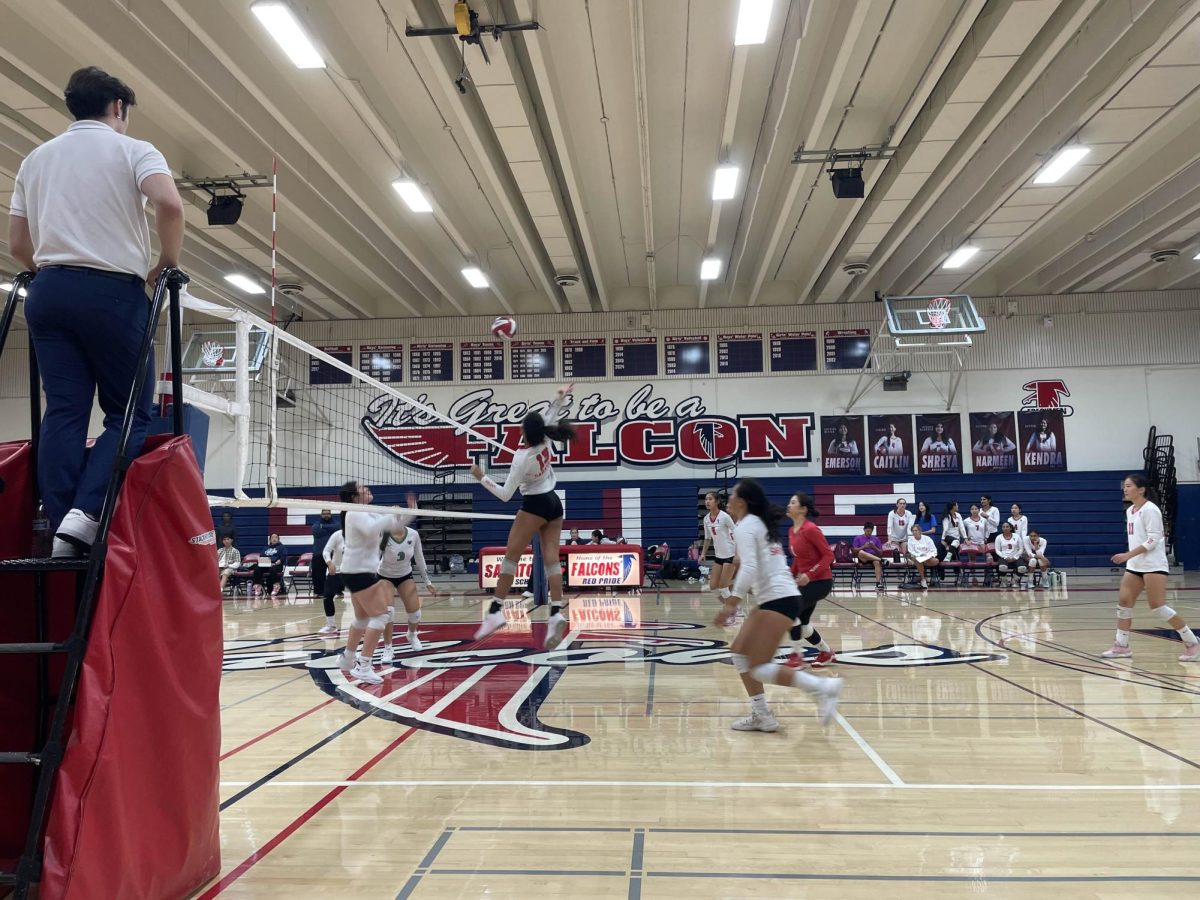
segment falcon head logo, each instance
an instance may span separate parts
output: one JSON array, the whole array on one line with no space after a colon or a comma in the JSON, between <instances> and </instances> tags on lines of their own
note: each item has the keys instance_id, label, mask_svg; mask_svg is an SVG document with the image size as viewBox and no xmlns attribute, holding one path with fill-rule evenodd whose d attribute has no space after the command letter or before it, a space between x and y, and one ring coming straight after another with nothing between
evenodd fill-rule
<instances>
[{"instance_id":1,"label":"falcon head logo","mask_svg":"<svg viewBox=\"0 0 1200 900\"><path fill-rule=\"evenodd\" d=\"M1063 380L1038 380L1028 382L1022 386L1022 390L1029 392L1022 400L1022 406L1027 409L1062 409L1064 417L1073 414L1073 407L1063 405L1062 398L1071 396L1071 392Z\"/></svg>"},{"instance_id":2,"label":"falcon head logo","mask_svg":"<svg viewBox=\"0 0 1200 900\"><path fill-rule=\"evenodd\" d=\"M735 422L714 418L706 418L687 422L680 427L678 435L679 455L688 462L708 463L721 461L732 458L738 453L740 444L737 426Z\"/></svg>"}]
</instances>

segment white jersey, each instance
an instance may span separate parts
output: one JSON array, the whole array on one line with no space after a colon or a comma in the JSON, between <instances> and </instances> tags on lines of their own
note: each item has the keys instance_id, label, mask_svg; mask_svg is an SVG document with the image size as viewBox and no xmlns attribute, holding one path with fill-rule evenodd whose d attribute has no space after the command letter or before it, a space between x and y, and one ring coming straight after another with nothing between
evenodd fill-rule
<instances>
[{"instance_id":1,"label":"white jersey","mask_svg":"<svg viewBox=\"0 0 1200 900\"><path fill-rule=\"evenodd\" d=\"M874 447L875 453L887 456L902 456L904 451L902 438L896 436L890 437L885 435L878 440Z\"/></svg>"},{"instance_id":2,"label":"white jersey","mask_svg":"<svg viewBox=\"0 0 1200 900\"><path fill-rule=\"evenodd\" d=\"M1027 537L1028 531L1028 518L1023 515L1018 518L1010 516L1007 520L1013 527L1014 534L1023 540Z\"/></svg>"},{"instance_id":3,"label":"white jersey","mask_svg":"<svg viewBox=\"0 0 1200 900\"><path fill-rule=\"evenodd\" d=\"M1052 433L1044 433L1038 432L1031 435L1030 439L1027 444L1026 450L1031 451L1052 452L1056 451L1056 436Z\"/></svg>"},{"instance_id":4,"label":"white jersey","mask_svg":"<svg viewBox=\"0 0 1200 900\"><path fill-rule=\"evenodd\" d=\"M341 572L345 543L343 531L339 529L332 534L326 544L322 554L323 558L327 564L332 564L337 572Z\"/></svg>"},{"instance_id":5,"label":"white jersey","mask_svg":"<svg viewBox=\"0 0 1200 900\"><path fill-rule=\"evenodd\" d=\"M976 520L969 518L963 519L963 526L965 530L966 538L970 543L982 546L986 545L989 532L989 520L982 518Z\"/></svg>"},{"instance_id":6,"label":"white jersey","mask_svg":"<svg viewBox=\"0 0 1200 900\"><path fill-rule=\"evenodd\" d=\"M923 562L936 556L937 552L933 540L927 535L923 535L919 538L909 536L907 543L908 554L917 560Z\"/></svg>"},{"instance_id":7,"label":"white jersey","mask_svg":"<svg viewBox=\"0 0 1200 900\"><path fill-rule=\"evenodd\" d=\"M430 580L419 534L413 528L408 528L403 539L398 541L393 534L387 535L379 570L380 575L387 578L400 578L412 574L414 569L428 584Z\"/></svg>"},{"instance_id":8,"label":"white jersey","mask_svg":"<svg viewBox=\"0 0 1200 900\"><path fill-rule=\"evenodd\" d=\"M712 544L715 557L729 560L735 556L735 523L726 511L718 511L715 521L707 511L703 518L705 539Z\"/></svg>"},{"instance_id":9,"label":"white jersey","mask_svg":"<svg viewBox=\"0 0 1200 900\"><path fill-rule=\"evenodd\" d=\"M911 528L915 520L914 514L906 509L904 515L898 515L894 510L888 513L887 535L889 542L903 546L909 537Z\"/></svg>"},{"instance_id":10,"label":"white jersey","mask_svg":"<svg viewBox=\"0 0 1200 900\"><path fill-rule=\"evenodd\" d=\"M994 545L996 554L1002 559L1014 561L1020 559L1024 554L1024 540L1019 536L1014 534L1012 538L1007 538L1001 533L995 537Z\"/></svg>"},{"instance_id":11,"label":"white jersey","mask_svg":"<svg viewBox=\"0 0 1200 900\"><path fill-rule=\"evenodd\" d=\"M966 533L964 525L964 521L961 515L955 514L943 517L943 533L942 535L944 540L962 540L966 538Z\"/></svg>"},{"instance_id":12,"label":"white jersey","mask_svg":"<svg viewBox=\"0 0 1200 900\"><path fill-rule=\"evenodd\" d=\"M1039 535L1037 542L1038 546L1034 547L1032 538L1026 537L1023 543L1024 551L1026 555L1032 558L1038 556L1045 557L1047 552L1048 542L1045 538Z\"/></svg>"},{"instance_id":13,"label":"white jersey","mask_svg":"<svg viewBox=\"0 0 1200 900\"><path fill-rule=\"evenodd\" d=\"M748 514L737 523L735 530L736 551L741 563L732 591L738 598L745 598L752 594L758 605L774 600L797 596L800 592L789 570L783 547L771 538L763 521L755 515Z\"/></svg>"},{"instance_id":14,"label":"white jersey","mask_svg":"<svg viewBox=\"0 0 1200 900\"><path fill-rule=\"evenodd\" d=\"M553 491L556 486L556 478L552 466L554 450L548 439L535 446L520 449L515 452L505 481L502 487L487 476L480 480L483 486L502 501L509 501L518 488L523 496L543 494ZM547 426L555 424L563 416L563 399L557 399L551 405L543 417Z\"/></svg>"},{"instance_id":15,"label":"white jersey","mask_svg":"<svg viewBox=\"0 0 1200 900\"><path fill-rule=\"evenodd\" d=\"M992 506L985 510L981 510L981 516L990 523L989 534L1000 532L1000 512L997 507Z\"/></svg>"},{"instance_id":16,"label":"white jersey","mask_svg":"<svg viewBox=\"0 0 1200 900\"><path fill-rule=\"evenodd\" d=\"M340 571L344 574L377 574L382 558L381 541L385 533L404 530L413 516L400 514L382 514L359 511L345 513L343 563Z\"/></svg>"},{"instance_id":17,"label":"white jersey","mask_svg":"<svg viewBox=\"0 0 1200 900\"><path fill-rule=\"evenodd\" d=\"M1145 553L1133 557L1125 564L1128 570L1136 572L1169 572L1169 565L1166 552L1165 531L1161 510L1155 503L1147 501L1139 509L1131 506L1126 511L1128 546L1129 551L1142 547L1147 548Z\"/></svg>"},{"instance_id":18,"label":"white jersey","mask_svg":"<svg viewBox=\"0 0 1200 900\"><path fill-rule=\"evenodd\" d=\"M936 439L932 436L925 439L921 449L922 454L930 453L939 454L952 454L956 453L956 446L952 438L942 438Z\"/></svg>"}]
</instances>

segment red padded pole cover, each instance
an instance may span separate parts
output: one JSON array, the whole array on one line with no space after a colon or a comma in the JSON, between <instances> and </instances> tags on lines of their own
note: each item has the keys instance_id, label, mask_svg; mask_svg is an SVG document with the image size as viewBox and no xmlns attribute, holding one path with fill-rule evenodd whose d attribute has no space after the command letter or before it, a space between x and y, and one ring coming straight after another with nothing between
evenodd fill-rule
<instances>
[{"instance_id":1,"label":"red padded pole cover","mask_svg":"<svg viewBox=\"0 0 1200 900\"><path fill-rule=\"evenodd\" d=\"M148 441L147 450L129 469L111 530L106 565L76 699L74 725L55 788L45 842L41 899L118 897L130 900L184 897L219 872L218 796L220 737L219 689L222 653L222 619L212 522L200 473L188 437Z\"/></svg>"}]
</instances>

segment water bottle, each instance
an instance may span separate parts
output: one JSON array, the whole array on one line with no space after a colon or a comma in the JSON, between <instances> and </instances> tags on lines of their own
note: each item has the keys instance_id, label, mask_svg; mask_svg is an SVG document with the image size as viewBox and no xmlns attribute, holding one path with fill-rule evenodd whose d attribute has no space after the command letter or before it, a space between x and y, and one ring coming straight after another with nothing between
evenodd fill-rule
<instances>
[{"instance_id":1,"label":"water bottle","mask_svg":"<svg viewBox=\"0 0 1200 900\"><path fill-rule=\"evenodd\" d=\"M37 559L51 557L53 537L49 521L43 509L39 509L38 514L34 517L31 551L31 557Z\"/></svg>"}]
</instances>

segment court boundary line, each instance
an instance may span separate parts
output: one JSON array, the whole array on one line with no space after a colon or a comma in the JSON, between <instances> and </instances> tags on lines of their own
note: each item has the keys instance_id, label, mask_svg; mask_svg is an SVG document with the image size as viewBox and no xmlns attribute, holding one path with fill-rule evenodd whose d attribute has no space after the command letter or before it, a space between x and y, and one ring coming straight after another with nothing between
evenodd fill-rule
<instances>
[{"instance_id":1,"label":"court boundary line","mask_svg":"<svg viewBox=\"0 0 1200 900\"><path fill-rule=\"evenodd\" d=\"M900 777L871 745L846 719L841 713L837 712L834 717L839 726L844 730L862 751L889 781L893 785L901 785L905 783Z\"/></svg>"},{"instance_id":2,"label":"court boundary line","mask_svg":"<svg viewBox=\"0 0 1200 900\"><path fill-rule=\"evenodd\" d=\"M284 722L273 727L251 739L219 756L218 762L222 762L239 752L284 729L292 724L329 705L334 702L334 698L330 698L316 705Z\"/></svg>"},{"instance_id":3,"label":"court boundary line","mask_svg":"<svg viewBox=\"0 0 1200 900\"><path fill-rule=\"evenodd\" d=\"M975 662L965 664L972 669L1009 685L1059 708L1074 713L1082 719L1089 721L1163 754L1194 769L1200 770L1200 764L1181 755L1072 706L1012 680ZM850 613L922 645L928 646L928 642L922 641L894 627L836 601L826 601ZM1180 690L1166 685L1157 685L1159 690ZM976 634L980 633L976 624ZM1189 691L1179 691L1186 693L1194 693ZM983 639L988 639L980 634Z\"/></svg>"},{"instance_id":4,"label":"court boundary line","mask_svg":"<svg viewBox=\"0 0 1200 900\"><path fill-rule=\"evenodd\" d=\"M223 892L317 814L325 807L344 792L345 787L336 787L324 795L264 844L255 850L240 863L199 895L195 900L210 900ZM401 744L420 730L415 728L411 728L386 746L352 774L347 784L354 784L357 778L371 769Z\"/></svg>"},{"instance_id":5,"label":"court boundary line","mask_svg":"<svg viewBox=\"0 0 1200 900\"><path fill-rule=\"evenodd\" d=\"M993 790L997 791L1054 792L1137 792L1200 791L1200 783L1172 785L1098 784L1006 784L883 782L754 782L598 780L469 780L419 779L371 780L357 779L348 781L330 780L281 780L275 779L261 786L281 788L328 787L590 787L605 789L616 787L700 789L861 789L965 791ZM255 783L242 781L221 781L221 787L235 787Z\"/></svg>"}]
</instances>

